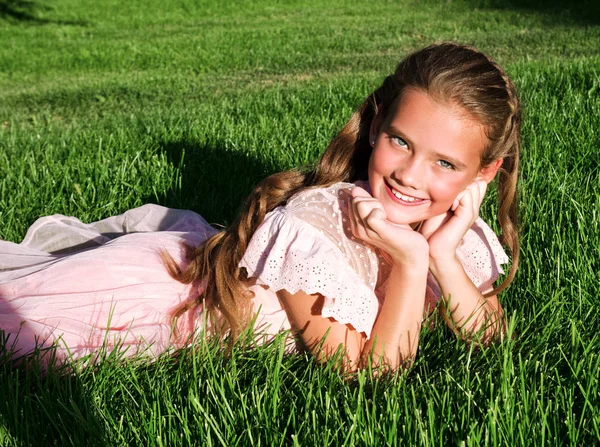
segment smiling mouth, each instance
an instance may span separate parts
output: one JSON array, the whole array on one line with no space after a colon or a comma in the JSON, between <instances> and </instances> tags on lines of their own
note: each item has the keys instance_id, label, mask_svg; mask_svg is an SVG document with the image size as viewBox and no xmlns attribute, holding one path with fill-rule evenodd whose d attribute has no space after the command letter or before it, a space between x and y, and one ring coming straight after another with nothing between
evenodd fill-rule
<instances>
[{"instance_id":1,"label":"smiling mouth","mask_svg":"<svg viewBox=\"0 0 600 447\"><path fill-rule=\"evenodd\" d=\"M389 194L399 202L403 204L410 205L418 205L429 200L423 199L407 195L400 192L391 187L386 181L385 184L386 188Z\"/></svg>"}]
</instances>

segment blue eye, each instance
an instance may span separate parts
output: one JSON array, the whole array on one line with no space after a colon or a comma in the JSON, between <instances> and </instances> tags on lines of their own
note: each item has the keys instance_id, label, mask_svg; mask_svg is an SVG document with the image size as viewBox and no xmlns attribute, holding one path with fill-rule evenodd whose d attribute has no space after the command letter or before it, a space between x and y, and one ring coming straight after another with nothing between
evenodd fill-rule
<instances>
[{"instance_id":1,"label":"blue eye","mask_svg":"<svg viewBox=\"0 0 600 447\"><path fill-rule=\"evenodd\" d=\"M450 170L454 170L456 168L451 163L445 160L438 160L438 162L437 162L442 168Z\"/></svg>"},{"instance_id":2,"label":"blue eye","mask_svg":"<svg viewBox=\"0 0 600 447\"><path fill-rule=\"evenodd\" d=\"M400 137L394 136L390 138L397 144L403 148L407 148L408 147L408 143Z\"/></svg>"}]
</instances>

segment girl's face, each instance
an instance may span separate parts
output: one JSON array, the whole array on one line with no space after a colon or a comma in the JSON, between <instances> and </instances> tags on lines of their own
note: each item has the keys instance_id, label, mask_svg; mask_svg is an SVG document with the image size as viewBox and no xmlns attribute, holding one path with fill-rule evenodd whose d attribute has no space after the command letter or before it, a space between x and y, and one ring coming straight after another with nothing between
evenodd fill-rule
<instances>
[{"instance_id":1,"label":"girl's face","mask_svg":"<svg viewBox=\"0 0 600 447\"><path fill-rule=\"evenodd\" d=\"M371 131L371 141L375 139L368 169L369 182L374 198L381 202L390 221L399 224L415 224L449 210L458 194L476 179L492 180L501 163L501 159L486 168L480 168L480 159L487 141L483 126L469 117L459 106L437 102L420 89L409 88L404 91L398 104L381 123L375 118Z\"/></svg>"}]
</instances>

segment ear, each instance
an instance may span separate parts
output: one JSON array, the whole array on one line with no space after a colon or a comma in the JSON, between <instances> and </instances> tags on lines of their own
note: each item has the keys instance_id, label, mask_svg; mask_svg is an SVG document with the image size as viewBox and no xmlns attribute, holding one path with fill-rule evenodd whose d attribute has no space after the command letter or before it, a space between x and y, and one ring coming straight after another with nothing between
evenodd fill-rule
<instances>
[{"instance_id":1,"label":"ear","mask_svg":"<svg viewBox=\"0 0 600 447\"><path fill-rule=\"evenodd\" d=\"M477 175L476 180L483 180L489 184L495 177L503 162L503 158L498 158L488 165L482 168Z\"/></svg>"},{"instance_id":2,"label":"ear","mask_svg":"<svg viewBox=\"0 0 600 447\"><path fill-rule=\"evenodd\" d=\"M379 134L382 122L382 117L381 108L375 115L372 120L370 127L369 137L369 141L370 143L376 140Z\"/></svg>"}]
</instances>

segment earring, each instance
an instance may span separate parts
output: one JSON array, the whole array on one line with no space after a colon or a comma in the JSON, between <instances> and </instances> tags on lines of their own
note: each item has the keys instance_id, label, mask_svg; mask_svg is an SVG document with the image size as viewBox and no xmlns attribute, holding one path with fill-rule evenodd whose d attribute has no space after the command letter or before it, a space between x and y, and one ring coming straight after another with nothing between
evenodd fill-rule
<instances>
[{"instance_id":1,"label":"earring","mask_svg":"<svg viewBox=\"0 0 600 447\"><path fill-rule=\"evenodd\" d=\"M371 142L371 146L374 146L375 144L375 139L372 139Z\"/></svg>"}]
</instances>

